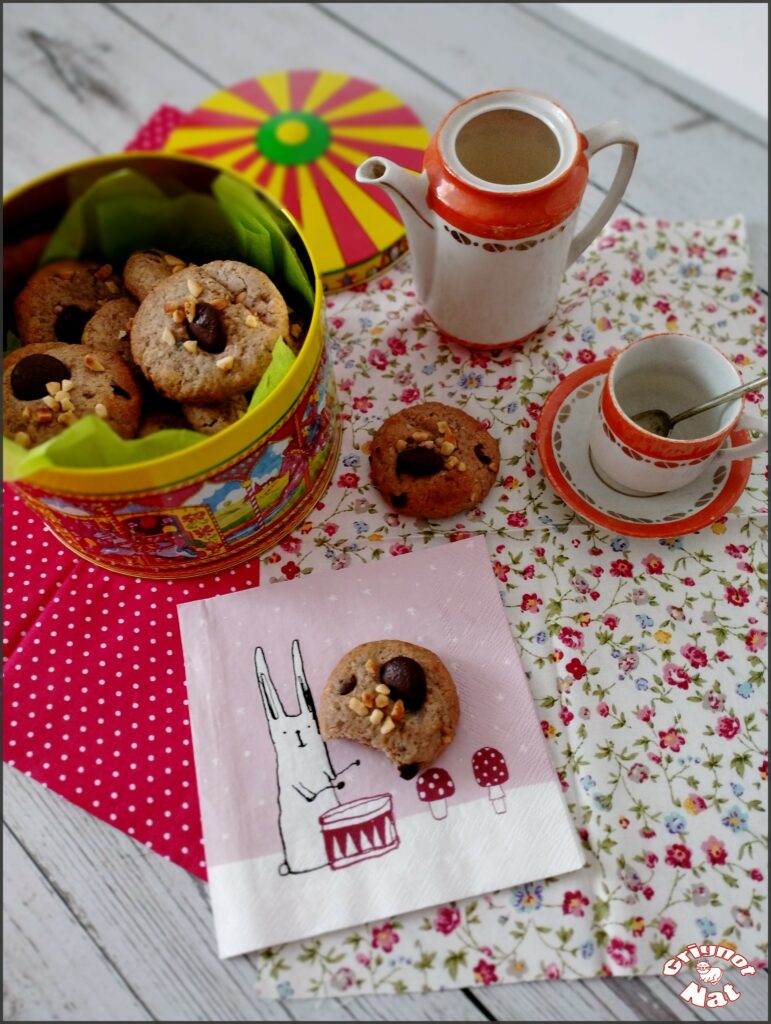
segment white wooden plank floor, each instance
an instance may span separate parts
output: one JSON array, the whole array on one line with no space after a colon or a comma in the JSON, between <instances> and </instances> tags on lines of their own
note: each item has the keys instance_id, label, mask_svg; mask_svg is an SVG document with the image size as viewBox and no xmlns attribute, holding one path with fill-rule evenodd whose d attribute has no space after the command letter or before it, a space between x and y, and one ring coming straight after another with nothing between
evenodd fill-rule
<instances>
[{"instance_id":1,"label":"white wooden plank floor","mask_svg":"<svg viewBox=\"0 0 771 1024\"><path fill-rule=\"evenodd\" d=\"M612 117L624 119L641 137L641 155L623 208L630 212L680 219L714 217L741 211L747 216L758 284L767 287L767 147L763 124L722 102L713 108L708 95L683 79L648 66L636 53L584 28L553 4L72 4L5 4L4 9L4 191L46 170L94 153L118 150L162 101L188 108L213 91L253 74L290 67L330 67L371 79L402 95L432 130L456 99L489 88L520 84L562 99L582 128ZM12 770L4 769L4 1020L707 1020L710 1014L682 1005L673 986L659 978L533 983L433 994L285 1002L256 1000L250 958L218 961L205 885ZM739 1003L720 1011L725 1020L767 1020L766 988L758 978ZM613 169L612 160L594 162L583 217L600 203Z\"/></svg>"}]
</instances>

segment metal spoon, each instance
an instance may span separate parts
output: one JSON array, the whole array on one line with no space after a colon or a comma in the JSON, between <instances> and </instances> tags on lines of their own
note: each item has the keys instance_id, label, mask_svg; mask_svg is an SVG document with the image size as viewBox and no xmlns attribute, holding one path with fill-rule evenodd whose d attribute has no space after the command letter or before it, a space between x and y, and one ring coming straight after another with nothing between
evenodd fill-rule
<instances>
[{"instance_id":1,"label":"metal spoon","mask_svg":"<svg viewBox=\"0 0 771 1024\"><path fill-rule=\"evenodd\" d=\"M766 386L769 378L767 374L759 378L739 386L717 397L693 407L672 417L663 410L659 409L646 410L631 417L634 422L643 429L649 432L666 438L677 423L735 399L748 392Z\"/></svg>"}]
</instances>

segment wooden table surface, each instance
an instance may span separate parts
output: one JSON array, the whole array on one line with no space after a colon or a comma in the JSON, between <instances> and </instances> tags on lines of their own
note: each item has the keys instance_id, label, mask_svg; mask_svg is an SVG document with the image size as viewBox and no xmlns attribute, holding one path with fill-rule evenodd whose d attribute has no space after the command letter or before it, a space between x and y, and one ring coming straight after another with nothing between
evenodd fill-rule
<instances>
[{"instance_id":1,"label":"wooden table surface","mask_svg":"<svg viewBox=\"0 0 771 1024\"><path fill-rule=\"evenodd\" d=\"M93 154L119 150L161 102L189 108L214 91L252 75L293 67L332 68L375 81L404 97L431 130L456 100L488 88L516 85L540 90L565 103L581 128L612 118L623 119L641 138L641 154L621 211L674 219L708 219L741 211L748 221L757 284L767 288L767 122L584 25L551 4L165 4L5 4L4 9L4 192L42 172ZM254 995L254 969L248 958L217 960L206 885L11 769L4 769L4 1020L453 1020L708 1020L713 1011L692 1009L678 1000L677 987L661 978L529 983L429 994L300 1001L258 1001ZM767 1020L767 1003L759 985L719 1013L724 1020ZM583 217L600 202L613 171L613 157L595 157Z\"/></svg>"}]
</instances>

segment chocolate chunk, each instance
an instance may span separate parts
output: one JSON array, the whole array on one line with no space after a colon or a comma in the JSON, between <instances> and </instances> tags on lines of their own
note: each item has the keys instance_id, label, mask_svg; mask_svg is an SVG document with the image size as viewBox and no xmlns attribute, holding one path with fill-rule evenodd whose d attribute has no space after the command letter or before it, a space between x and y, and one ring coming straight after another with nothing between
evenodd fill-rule
<instances>
[{"instance_id":1,"label":"chocolate chunk","mask_svg":"<svg viewBox=\"0 0 771 1024\"><path fill-rule=\"evenodd\" d=\"M118 397L126 399L130 399L131 395L125 389L111 381L111 387L114 394Z\"/></svg>"},{"instance_id":2,"label":"chocolate chunk","mask_svg":"<svg viewBox=\"0 0 771 1024\"><path fill-rule=\"evenodd\" d=\"M339 695L345 695L351 692L357 686L357 680L355 675L352 675L348 680L344 680L339 684L338 691Z\"/></svg>"},{"instance_id":3,"label":"chocolate chunk","mask_svg":"<svg viewBox=\"0 0 771 1024\"><path fill-rule=\"evenodd\" d=\"M479 443L474 448L474 453L477 459L484 465L488 465L492 462L492 458L486 454L481 443Z\"/></svg>"},{"instance_id":4,"label":"chocolate chunk","mask_svg":"<svg viewBox=\"0 0 771 1024\"><path fill-rule=\"evenodd\" d=\"M426 680L424 671L421 665L411 658L404 656L398 656L384 663L381 669L380 676L383 683L388 686L394 699L401 698L407 711L418 711L426 700Z\"/></svg>"},{"instance_id":5,"label":"chocolate chunk","mask_svg":"<svg viewBox=\"0 0 771 1024\"><path fill-rule=\"evenodd\" d=\"M70 369L57 358L46 354L36 353L25 357L19 360L11 371L10 384L13 395L18 399L24 401L29 401L44 398L47 394L46 384L50 382L60 382L70 378Z\"/></svg>"},{"instance_id":6,"label":"chocolate chunk","mask_svg":"<svg viewBox=\"0 0 771 1024\"><path fill-rule=\"evenodd\" d=\"M408 503L408 495L403 493L398 495L390 494L390 500L393 506L400 509L405 507Z\"/></svg>"},{"instance_id":7,"label":"chocolate chunk","mask_svg":"<svg viewBox=\"0 0 771 1024\"><path fill-rule=\"evenodd\" d=\"M419 447L408 447L397 455L396 468L398 474L407 474L417 477L427 477L435 475L444 468L444 461L438 450Z\"/></svg>"},{"instance_id":8,"label":"chocolate chunk","mask_svg":"<svg viewBox=\"0 0 771 1024\"><path fill-rule=\"evenodd\" d=\"M419 764L408 764L399 766L399 774L402 779L409 780L415 777L419 770Z\"/></svg>"},{"instance_id":9,"label":"chocolate chunk","mask_svg":"<svg viewBox=\"0 0 771 1024\"><path fill-rule=\"evenodd\" d=\"M218 354L225 350L227 340L220 315L218 310L208 303L202 302L197 304L195 316L189 326L190 333L195 339L202 350L212 354Z\"/></svg>"},{"instance_id":10,"label":"chocolate chunk","mask_svg":"<svg viewBox=\"0 0 771 1024\"><path fill-rule=\"evenodd\" d=\"M83 330L94 314L90 311L84 310L74 305L70 305L63 308L54 325L54 333L58 341L70 344L77 344L81 342Z\"/></svg>"}]
</instances>

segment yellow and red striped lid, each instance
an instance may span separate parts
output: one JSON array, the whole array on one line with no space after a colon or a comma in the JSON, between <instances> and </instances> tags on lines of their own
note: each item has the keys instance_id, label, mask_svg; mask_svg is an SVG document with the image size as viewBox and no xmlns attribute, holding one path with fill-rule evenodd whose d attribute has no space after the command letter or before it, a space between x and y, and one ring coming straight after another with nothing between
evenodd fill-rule
<instances>
[{"instance_id":1,"label":"yellow and red striped lid","mask_svg":"<svg viewBox=\"0 0 771 1024\"><path fill-rule=\"evenodd\" d=\"M353 178L357 165L372 155L386 156L409 170L420 171L429 136L418 117L400 98L377 85L339 72L319 70L288 70L247 79L206 99L169 136L164 151L203 159L237 173L262 187L297 219L312 250L327 290L352 286L392 264L406 249L405 229L389 197L378 191L361 187Z\"/></svg>"}]
</instances>

